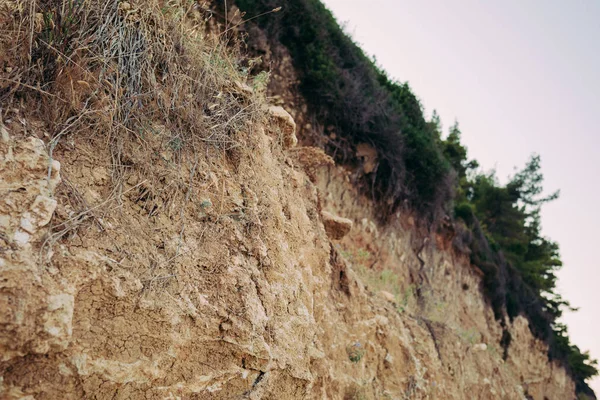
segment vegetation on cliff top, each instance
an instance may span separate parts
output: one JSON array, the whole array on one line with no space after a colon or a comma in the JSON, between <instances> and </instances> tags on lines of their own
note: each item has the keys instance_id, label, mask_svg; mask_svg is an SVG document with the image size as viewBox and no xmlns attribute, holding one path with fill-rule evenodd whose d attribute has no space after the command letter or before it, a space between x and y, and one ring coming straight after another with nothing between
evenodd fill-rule
<instances>
[{"instance_id":1,"label":"vegetation on cliff top","mask_svg":"<svg viewBox=\"0 0 600 400\"><path fill-rule=\"evenodd\" d=\"M355 149L359 143L368 143L378 150L379 163L375 171L362 177L361 186L382 204L385 216L405 205L418 212L427 220L434 223L446 214L454 216L455 246L470 251L472 263L484 272L484 289L498 319L502 321L505 312L512 318L520 314L526 316L535 335L549 343L549 356L562 361L572 375L580 392L590 392L585 381L598 373L596 362L570 342L565 326L558 322L564 309L572 309L569 304L556 293L556 272L562 266L558 244L543 236L541 229L540 210L542 205L557 198L558 192L545 197L539 156L532 156L527 165L504 185L500 184L495 174L479 171L477 162L468 159L467 150L461 142L459 126L455 124L444 139L436 113L429 121L425 117L420 102L407 84L393 80L344 33L331 13L317 0L290 0L281 13L255 20L273 42L281 44L289 50L299 79L299 91L308 103L310 116L321 126L332 126L338 134L334 139L328 138L323 146L339 163L356 164ZM250 17L282 5L276 0L237 0L236 4ZM508 345L510 338L506 337L503 344Z\"/></svg>"}]
</instances>

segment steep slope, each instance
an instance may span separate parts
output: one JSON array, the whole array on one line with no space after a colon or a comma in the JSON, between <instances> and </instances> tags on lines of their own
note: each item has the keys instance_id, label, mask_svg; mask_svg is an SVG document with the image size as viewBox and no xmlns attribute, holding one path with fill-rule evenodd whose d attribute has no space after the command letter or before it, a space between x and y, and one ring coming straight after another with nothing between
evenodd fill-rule
<instances>
[{"instance_id":1,"label":"steep slope","mask_svg":"<svg viewBox=\"0 0 600 400\"><path fill-rule=\"evenodd\" d=\"M2 177L9 185L2 205L4 218L3 282L2 365L4 397L65 398L306 398L463 398L466 392L477 398L523 398L525 391L536 398L570 399L575 387L560 367L546 363L543 345L533 340L523 319L511 327L516 344L505 363L499 348L501 330L479 291L480 280L466 260L432 246L422 252L425 262L423 290L432 293L422 306L400 298L419 264L410 229L397 228L382 234L366 219L365 204L349 207L335 195L343 189L353 193L337 176L327 188L327 209L353 217L357 223L338 251L328 238L321 220L318 190L302 171L259 126L239 134L246 147L234 164L215 151L181 155L180 165L165 162L175 156L160 146L160 135L143 145L128 142L123 149L130 157L122 197L112 200L108 167L110 155L100 138L77 137L54 153L52 181L47 180L49 158L40 139L16 132L9 123L2 145ZM369 293L344 255L361 243L376 254L388 253L377 268L400 274L395 298L381 292ZM49 235L82 213L92 216L47 250ZM161 151L161 163L148 164L147 155ZM47 222L55 208L55 215L50 229ZM75 208L79 204L88 204L81 213ZM197 173L188 170L197 161Z\"/></svg>"},{"instance_id":2,"label":"steep slope","mask_svg":"<svg viewBox=\"0 0 600 400\"><path fill-rule=\"evenodd\" d=\"M314 398L376 399L500 398L575 399L575 386L562 367L547 360L547 347L532 336L523 317L505 324L513 339L505 358L502 348L503 329L481 291L481 276L465 255L455 252L446 237L427 234L411 213L394 214L385 226L375 222L377 206L353 185L348 172L315 147L296 146L296 123L284 109L266 104L262 79L240 73L247 60L229 52L213 36L205 9L185 3L91 3L78 10L49 6L41 17L15 2L4 6L2 23L20 33L19 46L39 45L29 60L10 38L3 37L0 171L0 397L10 399L176 399L291 399ZM128 37L128 48L115 48L107 37Z\"/></svg>"}]
</instances>

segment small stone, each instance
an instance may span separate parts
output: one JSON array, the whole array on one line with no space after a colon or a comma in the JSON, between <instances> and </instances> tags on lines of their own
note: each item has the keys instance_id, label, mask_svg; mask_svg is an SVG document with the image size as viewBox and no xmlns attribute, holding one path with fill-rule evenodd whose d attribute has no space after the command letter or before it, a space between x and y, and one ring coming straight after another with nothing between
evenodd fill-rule
<instances>
[{"instance_id":1,"label":"small stone","mask_svg":"<svg viewBox=\"0 0 600 400\"><path fill-rule=\"evenodd\" d=\"M19 245L23 246L27 244L29 242L30 238L30 234L22 230L18 230L14 235L13 240Z\"/></svg>"},{"instance_id":2,"label":"small stone","mask_svg":"<svg viewBox=\"0 0 600 400\"><path fill-rule=\"evenodd\" d=\"M474 344L473 349L475 351L483 351L487 350L487 345L484 343Z\"/></svg>"},{"instance_id":3,"label":"small stone","mask_svg":"<svg viewBox=\"0 0 600 400\"><path fill-rule=\"evenodd\" d=\"M384 359L385 362L389 364L392 364L393 362L393 358L390 353L387 353Z\"/></svg>"},{"instance_id":4,"label":"small stone","mask_svg":"<svg viewBox=\"0 0 600 400\"><path fill-rule=\"evenodd\" d=\"M322 211L322 217L323 223L327 234L331 239L336 240L341 239L349 233L352 227L353 223L351 220L337 216L335 216L330 213L326 211Z\"/></svg>"},{"instance_id":5,"label":"small stone","mask_svg":"<svg viewBox=\"0 0 600 400\"><path fill-rule=\"evenodd\" d=\"M57 206L57 201L48 197L44 196L38 195L34 201L33 205L30 208L30 214L32 218L32 224L38 228L44 226L49 223L55 210Z\"/></svg>"},{"instance_id":6,"label":"small stone","mask_svg":"<svg viewBox=\"0 0 600 400\"><path fill-rule=\"evenodd\" d=\"M222 323L221 323L220 327L222 331L229 331L232 327L232 326L231 322L226 321Z\"/></svg>"},{"instance_id":7,"label":"small stone","mask_svg":"<svg viewBox=\"0 0 600 400\"><path fill-rule=\"evenodd\" d=\"M395 296L391 293L387 291L383 291L383 290L379 292L380 296L386 300L393 303L397 301L396 300Z\"/></svg>"},{"instance_id":8,"label":"small stone","mask_svg":"<svg viewBox=\"0 0 600 400\"><path fill-rule=\"evenodd\" d=\"M32 223L29 213L25 213L21 219L20 226L23 230L31 234L35 232L35 228Z\"/></svg>"}]
</instances>

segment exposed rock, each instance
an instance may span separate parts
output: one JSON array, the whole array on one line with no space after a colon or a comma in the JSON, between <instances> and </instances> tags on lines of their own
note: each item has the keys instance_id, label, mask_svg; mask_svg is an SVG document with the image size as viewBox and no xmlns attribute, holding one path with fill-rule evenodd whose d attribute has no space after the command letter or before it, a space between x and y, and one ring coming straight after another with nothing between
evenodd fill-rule
<instances>
[{"instance_id":1,"label":"exposed rock","mask_svg":"<svg viewBox=\"0 0 600 400\"><path fill-rule=\"evenodd\" d=\"M35 199L34 202L28 211L24 213L21 218L21 228L31 234L35 233L40 228L49 223L57 204L56 200L39 194Z\"/></svg>"},{"instance_id":2,"label":"exposed rock","mask_svg":"<svg viewBox=\"0 0 600 400\"><path fill-rule=\"evenodd\" d=\"M281 136L281 141L284 148L287 149L294 147L298 142L297 138L295 134L296 130L296 123L292 117L283 107L279 106L270 106L268 109L269 116L276 121L276 124L279 128L279 132Z\"/></svg>"},{"instance_id":3,"label":"exposed rock","mask_svg":"<svg viewBox=\"0 0 600 400\"><path fill-rule=\"evenodd\" d=\"M549 361L547 355L547 346L541 341L533 337L529 329L528 321L522 316L518 316L513 322L509 329L512 337L510 346L508 352L508 357L506 363L512 370L520 371L524 380L521 382L530 396L535 399L544 399L544 397L551 399L561 399L560 394L563 393L564 398L575 398L569 396L568 393L572 393L572 382L557 361Z\"/></svg>"},{"instance_id":4,"label":"exposed rock","mask_svg":"<svg viewBox=\"0 0 600 400\"><path fill-rule=\"evenodd\" d=\"M325 229L329 237L334 240L340 240L349 233L354 223L350 220L342 217L336 216L326 211L322 211L322 218Z\"/></svg>"},{"instance_id":5,"label":"exposed rock","mask_svg":"<svg viewBox=\"0 0 600 400\"><path fill-rule=\"evenodd\" d=\"M415 234L413 217L397 215L398 220L373 227L370 221L376 221L378 209L364 199L347 179L347 172L341 167L332 167L319 173L318 188L325 194L322 207L338 215L350 215L361 222L361 229L353 229L335 247L350 263L343 276L360 281L368 292L376 293L381 298L389 297L380 292L399 293L395 302L401 307L388 307L400 315L399 321L391 314L383 313L390 323L373 323L373 319L359 318L361 326L376 326L377 338L386 337L394 332L409 332L408 337L401 333L390 338L381 354L384 366L389 365L385 358L394 360L393 367L380 369L376 376L378 380L385 379L387 388L399 370L405 377L406 391L398 395L389 392L388 397L423 399L427 398L456 399L472 398L481 400L495 398L524 399L522 385L526 385L529 394L535 399L561 400L574 398L574 384L565 370L555 362L549 363L547 356L547 346L534 338L524 318L518 316L509 327L513 339L506 362L502 360L502 329L480 291L464 291L461 286L479 287L482 278L469 261L468 256L463 258L445 252L442 236L431 241L435 245L420 253L428 267L423 273L427 283L415 283L413 275L420 264L414 248ZM397 349L397 340L409 337L410 342L406 348L425 351L414 357ZM322 329L339 331L339 324L334 321ZM342 309L357 311L354 305L348 305ZM339 343L346 335L341 333L336 336ZM416 289L421 289L421 295L417 298ZM339 274L339 269L334 271L334 277ZM479 349L473 352L473 343ZM347 286L354 286L351 279ZM369 399L378 397L366 395Z\"/></svg>"},{"instance_id":6,"label":"exposed rock","mask_svg":"<svg viewBox=\"0 0 600 400\"><path fill-rule=\"evenodd\" d=\"M53 193L60 180L60 163L49 158L42 141L34 137L18 140L12 139L6 134L7 140L0 142L0 175L3 184L0 188L0 213L2 220L0 227L0 238L8 239L8 246L0 249L0 339L0 355L4 361L32 352L45 354L51 350L65 349L69 342L72 332L73 296L64 293L61 285L51 279L45 279L39 263L45 253L38 247L45 233L44 228L50 221L57 205ZM48 180L49 166L52 166Z\"/></svg>"}]
</instances>

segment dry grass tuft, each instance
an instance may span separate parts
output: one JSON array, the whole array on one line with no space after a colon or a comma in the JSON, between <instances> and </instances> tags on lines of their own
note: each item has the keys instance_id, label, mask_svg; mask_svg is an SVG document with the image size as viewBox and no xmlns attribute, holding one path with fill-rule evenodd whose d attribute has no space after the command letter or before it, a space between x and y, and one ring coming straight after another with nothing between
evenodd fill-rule
<instances>
[{"instance_id":1,"label":"dry grass tuft","mask_svg":"<svg viewBox=\"0 0 600 400\"><path fill-rule=\"evenodd\" d=\"M53 146L61 138L86 126L105 133L115 147L115 163L119 161L119 139L130 134L143 141L152 124L160 121L171 135L167 140L176 151L200 141L229 149L239 146L235 134L263 115L255 96L247 93L246 74L237 62L240 58L219 34L210 35L206 30L212 14L193 1L179 0L160 1L74 0L19 0L4 2L0 7L0 21L4 28L0 37L0 104L5 104L4 113L29 101L43 114L52 134Z\"/></svg>"}]
</instances>

